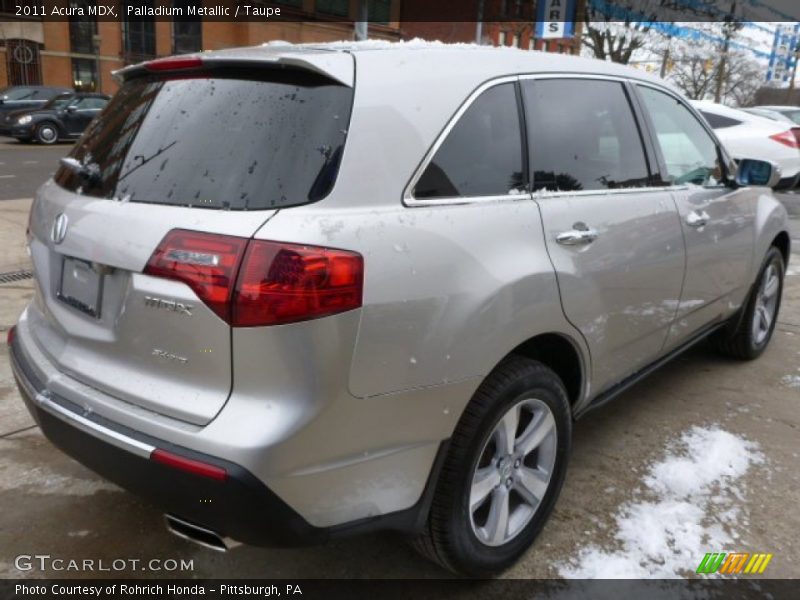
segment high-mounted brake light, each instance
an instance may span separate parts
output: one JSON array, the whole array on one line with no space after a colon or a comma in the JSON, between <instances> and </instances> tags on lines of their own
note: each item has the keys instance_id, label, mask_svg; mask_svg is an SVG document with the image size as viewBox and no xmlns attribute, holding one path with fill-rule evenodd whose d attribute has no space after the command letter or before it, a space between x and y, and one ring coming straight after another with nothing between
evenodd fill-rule
<instances>
[{"instance_id":1,"label":"high-mounted brake light","mask_svg":"<svg viewBox=\"0 0 800 600\"><path fill-rule=\"evenodd\" d=\"M789 130L780 133L768 136L773 140L786 146L796 149L800 148L800 144L796 135L793 130Z\"/></svg>"},{"instance_id":2,"label":"high-mounted brake light","mask_svg":"<svg viewBox=\"0 0 800 600\"><path fill-rule=\"evenodd\" d=\"M226 470L220 467L185 457L157 448L152 451L149 458L154 461L175 469L216 480L223 481L227 480L228 475Z\"/></svg>"},{"instance_id":3,"label":"high-mounted brake light","mask_svg":"<svg viewBox=\"0 0 800 600\"><path fill-rule=\"evenodd\" d=\"M156 249L144 270L145 274L184 282L219 316L234 327L248 327L285 324L328 316L357 308L362 305L364 264L361 254L343 250L259 240L181 230L171 230Z\"/></svg>"},{"instance_id":4,"label":"high-mounted brake light","mask_svg":"<svg viewBox=\"0 0 800 600\"><path fill-rule=\"evenodd\" d=\"M144 62L144 66L147 70L159 72L164 71L174 71L199 68L203 66L203 60L199 57L170 57Z\"/></svg>"}]
</instances>

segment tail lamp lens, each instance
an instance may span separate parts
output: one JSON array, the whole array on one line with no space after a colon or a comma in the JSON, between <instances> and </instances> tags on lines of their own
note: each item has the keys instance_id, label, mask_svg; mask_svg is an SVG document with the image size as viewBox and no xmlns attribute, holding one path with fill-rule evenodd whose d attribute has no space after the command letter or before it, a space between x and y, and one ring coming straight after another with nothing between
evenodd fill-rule
<instances>
[{"instance_id":1,"label":"tail lamp lens","mask_svg":"<svg viewBox=\"0 0 800 600\"><path fill-rule=\"evenodd\" d=\"M145 274L179 281L187 284L205 304L226 322L230 322L231 306L231 295L239 265L247 243L246 239L237 237L212 234L175 229L169 232L156 249L144 271Z\"/></svg>"},{"instance_id":2,"label":"tail lamp lens","mask_svg":"<svg viewBox=\"0 0 800 600\"><path fill-rule=\"evenodd\" d=\"M342 250L258 240L172 229L158 246L145 269L145 274L184 282L219 316L235 327L250 327L283 324L324 317L362 306L364 260L360 254Z\"/></svg>"},{"instance_id":3,"label":"tail lamp lens","mask_svg":"<svg viewBox=\"0 0 800 600\"><path fill-rule=\"evenodd\" d=\"M13 344L15 338L16 332L16 326L12 326L7 332L7 345L10 346Z\"/></svg>"},{"instance_id":4,"label":"tail lamp lens","mask_svg":"<svg viewBox=\"0 0 800 600\"><path fill-rule=\"evenodd\" d=\"M770 139L782 144L791 148L800 148L800 144L798 143L798 139L793 130L789 130L784 132L783 132L770 136Z\"/></svg>"},{"instance_id":5,"label":"tail lamp lens","mask_svg":"<svg viewBox=\"0 0 800 600\"><path fill-rule=\"evenodd\" d=\"M362 302L363 274L363 260L360 254L339 250L254 240L249 243L238 279L233 310L233 325L243 327L289 323L317 318L342 312L360 307Z\"/></svg>"}]
</instances>

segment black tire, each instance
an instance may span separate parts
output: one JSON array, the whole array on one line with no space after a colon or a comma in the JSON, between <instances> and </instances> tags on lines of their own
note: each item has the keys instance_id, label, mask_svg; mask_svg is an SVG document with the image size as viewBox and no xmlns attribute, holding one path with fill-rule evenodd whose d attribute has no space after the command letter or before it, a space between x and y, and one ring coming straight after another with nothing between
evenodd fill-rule
<instances>
[{"instance_id":1,"label":"black tire","mask_svg":"<svg viewBox=\"0 0 800 600\"><path fill-rule=\"evenodd\" d=\"M572 417L567 393L563 383L555 373L541 363L520 357L512 357L499 365L483 382L471 400L455 429L439 479L425 529L412 543L420 553L454 573L471 577L486 577L495 576L512 565L531 545L542 529L552 510L564 481L571 444ZM475 533L469 505L473 474L486 450L488 441L500 419L516 404L527 398L535 398L547 405L556 424L555 461L549 483L539 505L528 522L517 534L504 544L491 546L481 541Z\"/></svg>"},{"instance_id":2,"label":"black tire","mask_svg":"<svg viewBox=\"0 0 800 600\"><path fill-rule=\"evenodd\" d=\"M752 360L758 358L764 351L770 342L778 318L784 281L785 269L784 259L780 250L773 246L768 251L742 312L738 313L729 326L720 330L711 336L710 340L715 349L724 355L741 360ZM760 319L759 310L759 304L762 299L762 285L765 274L771 267L777 270L778 282L776 302L772 319L766 335L763 339L758 340L754 331L754 320Z\"/></svg>"},{"instance_id":3,"label":"black tire","mask_svg":"<svg viewBox=\"0 0 800 600\"><path fill-rule=\"evenodd\" d=\"M46 121L37 125L35 133L36 141L42 144L49 145L57 143L59 140L59 132L58 127L54 122Z\"/></svg>"}]
</instances>

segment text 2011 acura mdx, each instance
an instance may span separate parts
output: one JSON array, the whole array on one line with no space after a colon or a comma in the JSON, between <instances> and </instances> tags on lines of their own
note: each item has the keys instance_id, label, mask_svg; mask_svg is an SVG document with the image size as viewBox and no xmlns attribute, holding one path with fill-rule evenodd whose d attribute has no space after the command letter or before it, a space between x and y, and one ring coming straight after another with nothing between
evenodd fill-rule
<instances>
[{"instance_id":1,"label":"text 2011 acura mdx","mask_svg":"<svg viewBox=\"0 0 800 600\"><path fill-rule=\"evenodd\" d=\"M202 543L299 544L378 527L409 532L426 555L460 574L489 575L506 568L529 547L550 514L564 480L573 418L603 403L677 353L708 335L728 355L751 360L764 350L775 326L790 243L786 214L769 189L781 175L769 162L730 160L707 125L679 94L637 71L603 62L514 50L340 44L328 46L266 46L155 61L121 70L122 87L32 204L29 240L37 293L9 337L13 367L23 395L45 434L64 451L99 473L163 507L173 531Z\"/></svg>"}]
</instances>

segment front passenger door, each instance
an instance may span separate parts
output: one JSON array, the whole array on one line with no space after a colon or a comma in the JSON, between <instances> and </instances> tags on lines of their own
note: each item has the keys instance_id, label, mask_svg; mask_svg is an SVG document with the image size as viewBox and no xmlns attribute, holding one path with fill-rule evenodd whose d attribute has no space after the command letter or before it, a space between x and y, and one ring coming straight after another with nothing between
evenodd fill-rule
<instances>
[{"instance_id":1,"label":"front passenger door","mask_svg":"<svg viewBox=\"0 0 800 600\"><path fill-rule=\"evenodd\" d=\"M752 192L747 189L732 189L724 184L722 155L716 141L696 116L678 97L659 89L639 84L638 89L661 154L661 166L665 178L671 185L684 234L687 254L686 275L676 320L670 331L667 347L675 347L708 325L721 321L732 313L743 301L749 287L748 275L751 267L754 230Z\"/></svg>"}]
</instances>

